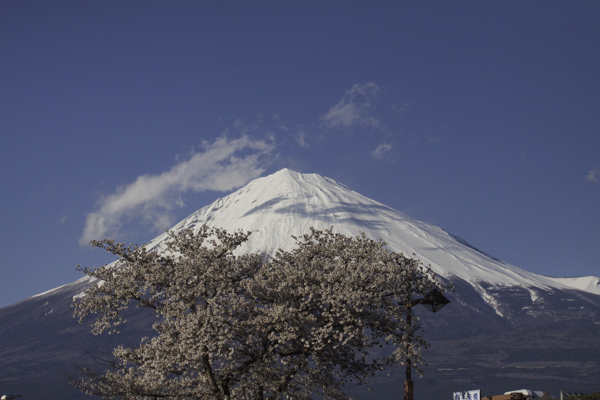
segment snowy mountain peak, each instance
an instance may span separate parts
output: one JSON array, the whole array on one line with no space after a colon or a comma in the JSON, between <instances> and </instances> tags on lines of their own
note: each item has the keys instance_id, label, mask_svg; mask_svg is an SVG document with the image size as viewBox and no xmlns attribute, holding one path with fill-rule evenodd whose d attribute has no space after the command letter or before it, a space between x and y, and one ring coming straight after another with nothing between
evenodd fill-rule
<instances>
[{"instance_id":1,"label":"snowy mountain peak","mask_svg":"<svg viewBox=\"0 0 600 400\"><path fill-rule=\"evenodd\" d=\"M230 230L253 231L250 239L239 251L256 251L271 255L279 248L290 249L295 245L292 236L307 233L311 227L323 230L333 226L335 232L354 236L363 232L372 239L385 241L390 249L410 256L414 254L426 265L430 265L435 272L448 279L455 277L463 279L482 291L484 286L528 286L548 289L552 287L582 290L600 295L600 286L592 284L599 278L592 277L587 280L550 278L529 272L490 257L459 238L438 227L413 219L400 212L361 195L331 179L315 174L303 174L287 169L282 169L274 174L256 179L237 191L197 211L176 225L171 229L198 228L205 224ZM151 241L150 246L159 246L167 238L164 234Z\"/></svg>"}]
</instances>

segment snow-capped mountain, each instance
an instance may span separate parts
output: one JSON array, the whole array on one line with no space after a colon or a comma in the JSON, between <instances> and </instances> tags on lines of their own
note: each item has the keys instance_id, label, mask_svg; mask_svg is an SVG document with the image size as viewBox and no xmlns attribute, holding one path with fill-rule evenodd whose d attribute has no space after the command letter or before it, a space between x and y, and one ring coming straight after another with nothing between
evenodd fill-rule
<instances>
[{"instance_id":1,"label":"snow-capped mountain","mask_svg":"<svg viewBox=\"0 0 600 400\"><path fill-rule=\"evenodd\" d=\"M177 224L171 229L198 228L205 224L226 229L252 231L250 238L239 251L272 254L279 248L290 249L295 245L292 236L307 233L312 226L354 236L363 232L373 239L386 241L390 250L417 257L443 278L454 283L456 292L448 294L453 303L436 315L419 313L434 345L426 359L437 368L425 376L435 376L438 381L428 381L428 393L438 395L443 390L465 390L486 384L491 388L521 377L522 384L505 388L502 392L526 385L527 379L535 379L548 385L556 384L555 371L587 383L600 368L600 277L552 278L532 273L493 258L440 228L414 219L398 211L358 194L342 184L315 174L302 174L285 169L274 174L254 180L241 189L204 207ZM79 325L73 320L70 300L93 282L86 277L77 281L38 295L0 310L0 389L10 384L30 387L30 371L35 371L40 385L57 385L47 367L67 369L71 360L84 360L83 351L102 344L109 348L124 341L140 339L139 321L147 316L132 315L130 327L120 336L108 338L91 336L88 325ZM401 386L403 378L377 377L382 394ZM160 250L168 236L163 233L147 245ZM55 398L78 398L75 391L67 397L63 391ZM546 335L542 342L532 339L540 331ZM360 398L374 398L359 392L355 394ZM478 373L463 372L476 366ZM555 357L557 349L567 353ZM47 399L49 391L40 391ZM499 369L505 373L499 377Z\"/></svg>"},{"instance_id":2,"label":"snow-capped mountain","mask_svg":"<svg viewBox=\"0 0 600 400\"><path fill-rule=\"evenodd\" d=\"M174 232L187 228L199 228L204 225L223 228L229 231L240 230L252 232L248 241L237 251L242 252L261 252L271 256L280 248L289 251L295 244L293 237L309 232L310 227L323 230L333 227L335 232L355 236L363 232L372 239L385 241L390 250L418 258L440 276L452 281L457 278L468 282L481 292L484 299L488 297L485 287L515 286L536 289L573 289L600 295L600 278L594 276L570 278L557 278L536 274L506 263L490 256L471 245L466 241L438 227L419 221L389 207L370 199L331 179L315 174L302 174L285 168L273 174L256 179L244 187L198 210L171 228ZM160 249L168 238L167 234L162 234L148 243L148 247ZM82 283L89 279L82 277Z\"/></svg>"},{"instance_id":3,"label":"snow-capped mountain","mask_svg":"<svg viewBox=\"0 0 600 400\"><path fill-rule=\"evenodd\" d=\"M315 174L303 174L284 169L269 176L256 179L243 188L197 211L173 227L176 231L184 228L199 227L205 224L230 230L253 231L249 241L240 251L247 252L261 251L272 255L277 248L291 249L295 243L292 237L308 232L311 226L320 229L327 229L333 226L336 232L354 236L364 232L372 239L385 241L391 250L409 255L415 254L425 265L429 265L438 274L449 279L457 277L476 285L483 283L499 286L523 286L539 288L579 289L600 295L600 277L568 278L553 278L540 275L518 268L491 257L470 245L466 241L451 234L438 227L416 220L402 213L366 197L331 179ZM162 235L151 241L150 246L159 245L167 236Z\"/></svg>"}]
</instances>

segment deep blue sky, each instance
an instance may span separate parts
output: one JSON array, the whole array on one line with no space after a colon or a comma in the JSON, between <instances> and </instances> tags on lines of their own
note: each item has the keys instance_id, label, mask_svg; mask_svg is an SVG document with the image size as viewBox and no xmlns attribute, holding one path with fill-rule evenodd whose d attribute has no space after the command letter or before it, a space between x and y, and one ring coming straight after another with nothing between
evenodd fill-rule
<instances>
[{"instance_id":1,"label":"deep blue sky","mask_svg":"<svg viewBox=\"0 0 600 400\"><path fill-rule=\"evenodd\" d=\"M150 240L164 228L260 174L265 175L285 167L330 177L369 197L461 237L491 255L525 269L550 276L600 276L600 2L532 1L286 1L221 2L213 1L43 1L7 0L0 2L0 307L81 278L75 264L99 265L112 260L107 254L82 244L96 234L138 244Z\"/></svg>"}]
</instances>

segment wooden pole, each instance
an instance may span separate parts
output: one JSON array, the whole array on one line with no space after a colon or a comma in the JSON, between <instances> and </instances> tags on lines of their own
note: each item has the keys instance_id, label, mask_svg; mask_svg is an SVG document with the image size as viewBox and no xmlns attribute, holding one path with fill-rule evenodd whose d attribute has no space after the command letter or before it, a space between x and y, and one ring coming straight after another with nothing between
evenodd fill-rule
<instances>
[{"instance_id":1,"label":"wooden pole","mask_svg":"<svg viewBox=\"0 0 600 400\"><path fill-rule=\"evenodd\" d=\"M406 379L404 385L404 400L413 400L414 393L413 390L413 386L411 366L411 358L407 356L406 363ZM409 334L412 335L410 331L412 322L412 305L407 306L407 313L406 317L407 327ZM407 353L408 355L410 343L412 342L412 337L407 346Z\"/></svg>"}]
</instances>

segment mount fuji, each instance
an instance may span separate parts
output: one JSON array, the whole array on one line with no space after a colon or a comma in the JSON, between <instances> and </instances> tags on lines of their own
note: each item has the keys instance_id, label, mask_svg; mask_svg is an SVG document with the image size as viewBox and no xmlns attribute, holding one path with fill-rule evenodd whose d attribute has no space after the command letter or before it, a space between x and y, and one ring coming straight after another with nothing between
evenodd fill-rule
<instances>
[{"instance_id":1,"label":"mount fuji","mask_svg":"<svg viewBox=\"0 0 600 400\"><path fill-rule=\"evenodd\" d=\"M446 281L451 281L456 289L447 295L453 303L437 314L430 314L424 309L414 311L422 319L426 334L433 346L423 353L430 366L425 368L425 377L415 381L416 398L449 399L453 391L480 389L484 395L503 393L508 390L524 388L557 392L563 389L582 389L600 382L600 278L592 276L577 278L553 278L529 272L494 258L441 228L419 221L382 204L367 198L339 183L315 174L302 174L285 169L257 180L193 213L171 229L198 228L204 225L253 232L239 252L260 252L269 257L279 248L290 250L295 242L292 236L306 233L312 227L354 236L363 232L372 239L385 241L389 249L419 259ZM79 325L72 317L70 300L93 282L88 277L0 309L0 391L22 393L24 398L75 399L82 395L69 387L56 371L70 371L73 363L90 364L85 352L111 348L120 343L133 345L145 334L143 321L150 316L140 313L132 314L128 326L120 336L92 336L88 324ZM349 388L348 392L357 398L397 398L403 383L402 371L394 371L389 375L376 376L372 385L376 392L368 392L360 388ZM166 232L146 245L161 251L167 238Z\"/></svg>"}]
</instances>

